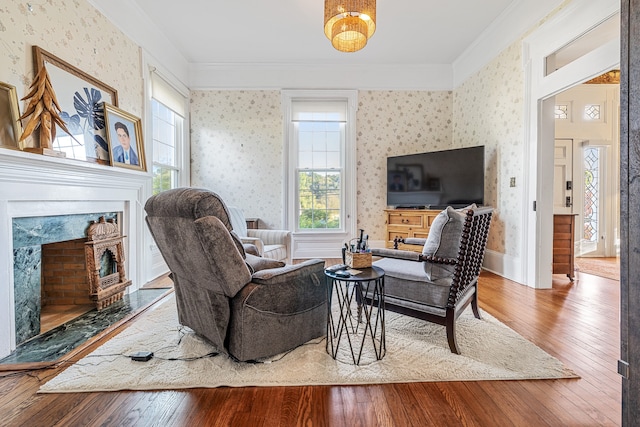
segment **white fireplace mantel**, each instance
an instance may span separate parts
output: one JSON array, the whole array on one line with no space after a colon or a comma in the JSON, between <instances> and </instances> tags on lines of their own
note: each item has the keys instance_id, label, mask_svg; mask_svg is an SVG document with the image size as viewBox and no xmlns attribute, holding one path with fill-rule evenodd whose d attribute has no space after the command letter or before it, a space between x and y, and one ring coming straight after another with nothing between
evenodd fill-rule
<instances>
[{"instance_id":1,"label":"white fireplace mantel","mask_svg":"<svg viewBox=\"0 0 640 427\"><path fill-rule=\"evenodd\" d=\"M148 237L144 227L144 204L151 191L151 173L69 159L52 157L8 149L0 148L0 243L0 319L0 358L7 356L15 347L15 322L12 223L13 218L103 212L122 212L122 232L126 235L125 246L127 276L133 281L130 291L136 290L146 282L145 241Z\"/></svg>"}]
</instances>

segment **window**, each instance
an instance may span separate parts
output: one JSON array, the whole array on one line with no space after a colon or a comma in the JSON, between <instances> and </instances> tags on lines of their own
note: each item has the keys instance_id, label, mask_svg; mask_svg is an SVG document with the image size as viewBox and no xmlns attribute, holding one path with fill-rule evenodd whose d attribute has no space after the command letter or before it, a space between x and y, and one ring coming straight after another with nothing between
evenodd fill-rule
<instances>
[{"instance_id":1,"label":"window","mask_svg":"<svg viewBox=\"0 0 640 427\"><path fill-rule=\"evenodd\" d=\"M293 90L283 92L283 105L285 121L285 144L287 148L286 183L286 204L285 223L294 233L293 258L321 257L332 257L339 254L339 250L355 233L356 188L355 169L355 115L357 103L357 91L352 91Z\"/></svg>"},{"instance_id":2,"label":"window","mask_svg":"<svg viewBox=\"0 0 640 427\"><path fill-rule=\"evenodd\" d=\"M153 195L180 185L182 168L181 164L184 134L185 98L164 80L152 72L152 92L151 109L153 144L152 150L153 154L152 170L153 176Z\"/></svg>"},{"instance_id":3,"label":"window","mask_svg":"<svg viewBox=\"0 0 640 427\"><path fill-rule=\"evenodd\" d=\"M556 119L568 119L568 105L564 104L562 105L556 105L554 114Z\"/></svg>"},{"instance_id":4,"label":"window","mask_svg":"<svg viewBox=\"0 0 640 427\"><path fill-rule=\"evenodd\" d=\"M589 105L585 105L584 112L584 120L587 121L599 121L601 118L601 106L597 104L587 104Z\"/></svg>"},{"instance_id":5,"label":"window","mask_svg":"<svg viewBox=\"0 0 640 427\"><path fill-rule=\"evenodd\" d=\"M183 119L172 110L156 100L152 99L153 152L153 195L178 186L178 179L179 169L177 161L179 154L177 150L178 146L177 142L182 134Z\"/></svg>"},{"instance_id":6,"label":"window","mask_svg":"<svg viewBox=\"0 0 640 427\"><path fill-rule=\"evenodd\" d=\"M59 129L57 136L52 142L53 148L54 150L64 152L66 157L81 160L87 160L86 154L87 148L85 148L84 133L74 133L74 139L63 131ZM107 158L108 160L108 153Z\"/></svg>"},{"instance_id":7,"label":"window","mask_svg":"<svg viewBox=\"0 0 640 427\"><path fill-rule=\"evenodd\" d=\"M600 188L600 171L601 167L600 156L600 147L586 147L584 150L584 184L583 239L589 242L597 243L599 235Z\"/></svg>"},{"instance_id":8,"label":"window","mask_svg":"<svg viewBox=\"0 0 640 427\"><path fill-rule=\"evenodd\" d=\"M294 123L294 131L296 136L298 153L297 170L298 197L297 228L301 230L342 229L342 222L343 166L342 162L345 128L342 118L344 114L329 111L327 112L301 112L297 114L297 119ZM336 107L345 110L344 106ZM304 106L296 106L304 110ZM331 105L325 106L330 109Z\"/></svg>"},{"instance_id":9,"label":"window","mask_svg":"<svg viewBox=\"0 0 640 427\"><path fill-rule=\"evenodd\" d=\"M620 14L618 12L603 22L552 53L545 58L545 77L564 67L569 64L573 63L580 58L613 40L619 38L620 20Z\"/></svg>"},{"instance_id":10,"label":"window","mask_svg":"<svg viewBox=\"0 0 640 427\"><path fill-rule=\"evenodd\" d=\"M167 80L162 78L155 67L148 67L151 71L149 77L151 91L146 116L148 125L146 142L150 151L150 172L152 172L152 193L156 194L176 187L189 185L189 150L185 126L188 121L187 110L188 89L175 80ZM151 235L147 229L146 237L149 241L149 278L154 278L167 272L168 268Z\"/></svg>"}]
</instances>

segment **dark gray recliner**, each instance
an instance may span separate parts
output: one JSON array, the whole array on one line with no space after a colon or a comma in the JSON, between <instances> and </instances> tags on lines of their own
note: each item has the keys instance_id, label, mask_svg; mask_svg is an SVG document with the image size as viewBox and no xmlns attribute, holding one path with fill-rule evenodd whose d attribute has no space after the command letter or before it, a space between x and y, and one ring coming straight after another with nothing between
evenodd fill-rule
<instances>
[{"instance_id":1,"label":"dark gray recliner","mask_svg":"<svg viewBox=\"0 0 640 427\"><path fill-rule=\"evenodd\" d=\"M296 265L286 265L281 262L246 254L241 242L232 230L227 208L218 195L205 189L179 188L160 193L150 198L145 205L147 224L170 270L175 289L179 321L212 343L219 352L228 354L240 361L256 360L285 352L326 333L327 295L324 278L324 260L312 259Z\"/></svg>"}]
</instances>

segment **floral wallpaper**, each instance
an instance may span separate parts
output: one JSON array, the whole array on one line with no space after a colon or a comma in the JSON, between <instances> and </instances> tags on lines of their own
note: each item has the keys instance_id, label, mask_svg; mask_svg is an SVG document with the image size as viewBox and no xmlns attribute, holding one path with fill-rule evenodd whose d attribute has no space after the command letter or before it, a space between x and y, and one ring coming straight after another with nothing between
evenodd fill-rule
<instances>
[{"instance_id":1,"label":"floral wallpaper","mask_svg":"<svg viewBox=\"0 0 640 427\"><path fill-rule=\"evenodd\" d=\"M219 193L229 204L241 207L248 217L260 217L262 227L279 228L283 214L283 136L280 91L192 91L191 96L191 185L209 188ZM384 218L383 211L386 207L386 156L397 155L449 148L452 140L452 92L402 91L360 91L357 117L357 159L358 227L366 229L372 240L384 240Z\"/></svg>"},{"instance_id":2,"label":"floral wallpaper","mask_svg":"<svg viewBox=\"0 0 640 427\"><path fill-rule=\"evenodd\" d=\"M450 91L360 91L358 95L359 108L357 114L357 191L358 227L366 230L372 240L384 241L385 237L385 219L383 210L387 208L386 201L386 157L439 150L450 148L452 143L452 118L453 96Z\"/></svg>"},{"instance_id":3,"label":"floral wallpaper","mask_svg":"<svg viewBox=\"0 0 640 427\"><path fill-rule=\"evenodd\" d=\"M190 112L191 118L191 186L208 188L218 193L226 203L243 209L246 217L260 217L260 228L282 228L283 206L283 118L281 108L281 96L279 91L192 91Z\"/></svg>"},{"instance_id":4,"label":"floral wallpaper","mask_svg":"<svg viewBox=\"0 0 640 427\"><path fill-rule=\"evenodd\" d=\"M485 145L485 203L495 208L488 244L489 249L516 257L519 256L521 241L522 183L523 150L524 78L521 57L521 42L513 44L478 72L467 80L454 91L453 114L453 147ZM510 187L510 177L515 177L517 187Z\"/></svg>"},{"instance_id":5,"label":"floral wallpaper","mask_svg":"<svg viewBox=\"0 0 640 427\"><path fill-rule=\"evenodd\" d=\"M3 59L0 69L0 81L11 84L17 88L19 99L25 95L34 77L32 46L38 46L117 90L120 108L140 117L143 111L143 85L140 61L140 49L99 12L85 0L49 0L31 3L30 8L27 2L12 0L0 2L0 55ZM25 104L20 102L20 112L25 108Z\"/></svg>"},{"instance_id":6,"label":"floral wallpaper","mask_svg":"<svg viewBox=\"0 0 640 427\"><path fill-rule=\"evenodd\" d=\"M358 199L358 227L368 230L372 240L383 240L387 156L466 146L485 145L487 169L485 195L487 202L497 209L489 240L489 248L515 257L519 256L522 202L521 193L523 155L523 73L521 65L521 42L517 41L453 91L360 91L357 117ZM191 102L191 133L192 185L213 188L232 204L240 206L248 216L260 216L265 227L276 228L281 225L283 192L283 133L279 91L193 91ZM118 90L119 107L137 116L143 115L143 83L139 48L85 0L47 0L28 6L27 2L8 0L0 3L0 51L4 59L0 72L0 81L17 86L19 98L24 96L33 78L32 45L39 46ZM516 187L509 187L510 177L516 178ZM550 16L568 4L568 0Z\"/></svg>"},{"instance_id":7,"label":"floral wallpaper","mask_svg":"<svg viewBox=\"0 0 640 427\"><path fill-rule=\"evenodd\" d=\"M485 202L495 208L487 246L491 250L516 258L521 255L521 246L523 195L523 165L526 160L524 149L524 71L522 65L522 41L543 24L568 6L574 0L566 0L536 25L524 32L522 36L481 69L454 90L453 127L453 147L485 145L485 162L486 166L485 185ZM515 178L516 186L510 187L510 178Z\"/></svg>"}]
</instances>

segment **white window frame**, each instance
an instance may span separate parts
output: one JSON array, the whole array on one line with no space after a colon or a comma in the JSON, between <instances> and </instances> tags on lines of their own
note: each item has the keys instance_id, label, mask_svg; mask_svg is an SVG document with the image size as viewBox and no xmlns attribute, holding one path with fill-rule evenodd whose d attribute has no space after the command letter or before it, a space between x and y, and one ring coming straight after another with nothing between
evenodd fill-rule
<instances>
[{"instance_id":1,"label":"white window frame","mask_svg":"<svg viewBox=\"0 0 640 427\"><path fill-rule=\"evenodd\" d=\"M184 98L184 113L182 131L182 143L176 150L176 164L179 169L177 186L182 187L190 186L190 161L189 116L189 89L174 77L170 72L158 65L148 54L143 53L143 70L148 70L144 73L145 87L145 97L144 134L152 136L145 139L146 158L151 160L148 164L153 165L153 128L152 99L153 95L152 86L152 74L156 74L160 77L178 93ZM150 281L168 272L169 270L150 233L145 226L145 243L143 251L144 260L147 267L145 281ZM149 178L145 191L147 200L152 195L153 187L152 166L148 170ZM144 222L144 213L140 219Z\"/></svg>"},{"instance_id":2,"label":"white window frame","mask_svg":"<svg viewBox=\"0 0 640 427\"><path fill-rule=\"evenodd\" d=\"M183 163L182 146L185 145L184 135L185 119L159 100L152 97L150 103L151 107L152 107L154 101L168 109L183 120L176 125L174 121L175 129L175 133L174 137L176 142L174 156L175 161L173 165L157 162L156 163L154 153L152 152L153 157L152 156L151 166L152 180L154 179L153 174L154 167L156 166L171 170L175 172L175 179L172 185L172 188L181 186L183 172L181 166ZM152 151L155 149L155 138L152 132L151 139ZM153 119L153 108L151 108L151 113L152 120L151 125L153 127L154 120Z\"/></svg>"},{"instance_id":3,"label":"white window frame","mask_svg":"<svg viewBox=\"0 0 640 427\"><path fill-rule=\"evenodd\" d=\"M284 177L283 201L286 229L293 230L292 241L292 252L293 258L340 258L342 245L356 235L357 207L356 172L357 168L356 159L356 128L357 90L283 90L282 96L284 147ZM345 125L345 140L343 145L342 180L342 215L341 228L337 230L322 229L318 230L299 230L296 216L298 186L297 179L297 136L293 129L291 105L295 101L347 101L347 119Z\"/></svg>"}]
</instances>

